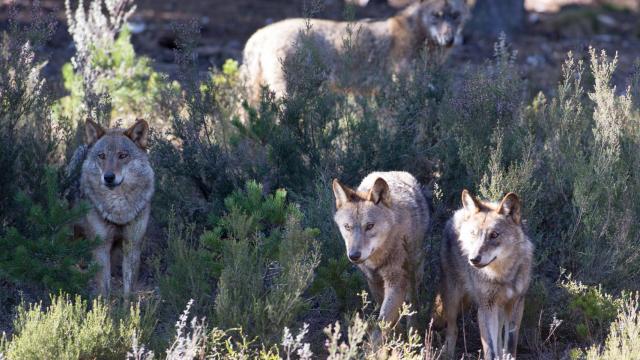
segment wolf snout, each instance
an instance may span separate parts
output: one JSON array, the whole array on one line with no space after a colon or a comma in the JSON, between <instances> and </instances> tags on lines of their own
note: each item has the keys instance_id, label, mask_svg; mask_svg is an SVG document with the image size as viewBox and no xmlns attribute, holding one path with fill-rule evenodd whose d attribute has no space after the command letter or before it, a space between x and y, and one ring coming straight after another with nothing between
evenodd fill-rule
<instances>
[{"instance_id":1,"label":"wolf snout","mask_svg":"<svg viewBox=\"0 0 640 360\"><path fill-rule=\"evenodd\" d=\"M447 38L444 45L448 47L452 47L454 44L455 38L453 37L449 37L451 38Z\"/></svg>"},{"instance_id":2,"label":"wolf snout","mask_svg":"<svg viewBox=\"0 0 640 360\"><path fill-rule=\"evenodd\" d=\"M122 179L119 180L121 181L117 181L118 179L116 175L112 172L106 172L103 176L104 186L105 184L108 188L112 189L118 186L122 183Z\"/></svg>"},{"instance_id":3,"label":"wolf snout","mask_svg":"<svg viewBox=\"0 0 640 360\"><path fill-rule=\"evenodd\" d=\"M475 266L479 266L481 264L482 256L479 255L469 260L471 264Z\"/></svg>"},{"instance_id":4,"label":"wolf snout","mask_svg":"<svg viewBox=\"0 0 640 360\"><path fill-rule=\"evenodd\" d=\"M116 176L115 175L113 172L106 172L103 177L106 184L109 185L114 185Z\"/></svg>"},{"instance_id":5,"label":"wolf snout","mask_svg":"<svg viewBox=\"0 0 640 360\"><path fill-rule=\"evenodd\" d=\"M359 251L353 251L349 253L348 256L351 262L356 262L360 261L361 257L361 252Z\"/></svg>"}]
</instances>

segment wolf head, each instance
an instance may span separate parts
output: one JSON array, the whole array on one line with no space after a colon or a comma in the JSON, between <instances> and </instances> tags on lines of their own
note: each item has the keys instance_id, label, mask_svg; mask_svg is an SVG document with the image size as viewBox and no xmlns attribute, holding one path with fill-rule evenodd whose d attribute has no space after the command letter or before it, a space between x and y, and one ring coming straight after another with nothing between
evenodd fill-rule
<instances>
[{"instance_id":1,"label":"wolf head","mask_svg":"<svg viewBox=\"0 0 640 360\"><path fill-rule=\"evenodd\" d=\"M462 219L458 226L461 247L470 264L478 269L488 266L497 260L507 259L513 255L525 238L521 226L521 205L518 196L513 193L509 193L498 203L482 202L473 196L465 189L462 193Z\"/></svg>"},{"instance_id":2,"label":"wolf head","mask_svg":"<svg viewBox=\"0 0 640 360\"><path fill-rule=\"evenodd\" d=\"M380 248L393 227L391 209L391 196L387 182L379 177L368 192L358 192L341 184L337 179L333 181L333 188L336 204L336 212L334 216L334 220L338 226L345 242L348 259L355 263L361 263L367 260L376 250Z\"/></svg>"},{"instance_id":3,"label":"wolf head","mask_svg":"<svg viewBox=\"0 0 640 360\"><path fill-rule=\"evenodd\" d=\"M467 17L467 7L464 0L424 0L420 1L414 1L406 10L411 16L417 24L418 29L425 37L425 42L444 47L452 47L461 34L462 29Z\"/></svg>"},{"instance_id":4,"label":"wolf head","mask_svg":"<svg viewBox=\"0 0 640 360\"><path fill-rule=\"evenodd\" d=\"M89 160L94 164L93 170L93 175L98 177L98 182L107 189L114 190L128 180L130 166L137 161L143 160L146 161L147 156L146 151L149 127L145 120L139 119L131 127L125 130L118 129L108 130L103 129L100 125L91 120L87 120L85 129L86 133L86 142L90 149L88 155Z\"/></svg>"}]
</instances>

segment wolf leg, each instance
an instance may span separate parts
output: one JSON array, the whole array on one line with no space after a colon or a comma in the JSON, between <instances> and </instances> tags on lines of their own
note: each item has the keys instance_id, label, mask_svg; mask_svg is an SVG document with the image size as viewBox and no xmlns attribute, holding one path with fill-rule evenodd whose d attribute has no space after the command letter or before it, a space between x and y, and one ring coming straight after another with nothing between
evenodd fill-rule
<instances>
[{"instance_id":1,"label":"wolf leg","mask_svg":"<svg viewBox=\"0 0 640 360\"><path fill-rule=\"evenodd\" d=\"M442 296L442 304L446 321L446 326L445 351L448 359L454 359L455 355L456 345L458 333L457 319L461 309L463 296L458 289L444 289Z\"/></svg>"},{"instance_id":2,"label":"wolf leg","mask_svg":"<svg viewBox=\"0 0 640 360\"><path fill-rule=\"evenodd\" d=\"M506 344L506 349L511 355L514 359L516 358L518 339L519 331L523 314L524 306L524 297L520 297L516 302L511 313L506 325L509 329L509 339Z\"/></svg>"},{"instance_id":3,"label":"wolf leg","mask_svg":"<svg viewBox=\"0 0 640 360\"><path fill-rule=\"evenodd\" d=\"M123 234L123 262L122 266L123 280L123 294L126 299L134 289L137 278L140 262L142 243L146 229L149 215L149 207L141 215L141 217L125 227Z\"/></svg>"},{"instance_id":4,"label":"wolf leg","mask_svg":"<svg viewBox=\"0 0 640 360\"><path fill-rule=\"evenodd\" d=\"M372 296L377 305L381 305L384 299L384 284L381 278L373 278L371 279L367 279L367 282Z\"/></svg>"},{"instance_id":5,"label":"wolf leg","mask_svg":"<svg viewBox=\"0 0 640 360\"><path fill-rule=\"evenodd\" d=\"M113 245L113 229L105 224L101 218L92 211L87 215L87 219L84 228L88 239L98 239L100 242L93 251L93 260L97 263L98 267L95 277L96 293L104 297L109 296L111 287L111 252Z\"/></svg>"},{"instance_id":6,"label":"wolf leg","mask_svg":"<svg viewBox=\"0 0 640 360\"><path fill-rule=\"evenodd\" d=\"M384 297L380 311L379 320L383 320L391 327L395 326L399 318L399 311L406 296L407 288L406 281L402 280L397 284L391 285L385 282Z\"/></svg>"},{"instance_id":7,"label":"wolf leg","mask_svg":"<svg viewBox=\"0 0 640 360\"><path fill-rule=\"evenodd\" d=\"M108 297L110 293L111 265L110 255L112 244L110 241L106 242L106 241L93 250L93 256L99 267L95 276L96 288L96 293L104 297Z\"/></svg>"},{"instance_id":8,"label":"wolf leg","mask_svg":"<svg viewBox=\"0 0 640 360\"><path fill-rule=\"evenodd\" d=\"M485 360L493 360L500 357L499 339L500 333L499 325L500 321L499 319L501 308L493 306L480 305L478 309L478 321L480 329L481 340L484 352Z\"/></svg>"}]
</instances>

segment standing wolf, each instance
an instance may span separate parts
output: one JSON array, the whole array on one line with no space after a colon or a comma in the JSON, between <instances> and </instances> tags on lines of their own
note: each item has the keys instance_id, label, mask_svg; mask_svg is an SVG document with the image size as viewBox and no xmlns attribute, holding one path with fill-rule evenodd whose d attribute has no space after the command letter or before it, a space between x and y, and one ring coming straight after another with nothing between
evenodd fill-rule
<instances>
[{"instance_id":1,"label":"standing wolf","mask_svg":"<svg viewBox=\"0 0 640 360\"><path fill-rule=\"evenodd\" d=\"M470 300L478 306L478 320L485 359L492 360L508 353L515 358L519 331L524 307L524 297L530 282L532 261L534 246L524 233L521 224L521 205L518 196L510 192L498 203L479 201L465 189L462 193L463 208L455 212L453 218L446 224L441 250L441 261L442 279L440 293L436 300L435 319L436 326L443 326L446 321L446 347L450 359L455 355L455 346L457 335L457 318L462 306L466 305Z\"/></svg>"},{"instance_id":2,"label":"standing wolf","mask_svg":"<svg viewBox=\"0 0 640 360\"><path fill-rule=\"evenodd\" d=\"M249 38L244 49L241 76L247 88L249 101L255 104L259 99L262 85L268 85L277 97L286 95L289 90L290 74L285 73L287 65L296 61L296 53L303 44L310 54L305 53L303 61L313 58L319 59L330 85L335 87L340 79L357 75L350 87L366 88L372 77L385 73L405 71L425 46L430 49L451 47L456 37L461 31L469 11L464 0L417 0L393 17L381 21L363 20L352 22L340 22L316 19L288 19L272 24L260 29ZM360 58L348 60L343 58L348 50L344 43L352 30ZM304 35L307 24L311 26L309 35Z\"/></svg>"},{"instance_id":3,"label":"standing wolf","mask_svg":"<svg viewBox=\"0 0 640 360\"><path fill-rule=\"evenodd\" d=\"M128 129L105 129L88 119L86 123L86 155L82 165L80 181L80 196L90 203L91 209L80 225L86 238L99 237L101 242L94 252L95 259L100 267L96 277L97 289L99 293L106 296L110 291L111 269L111 251L117 241L122 241L123 253L122 271L123 275L123 292L125 297L131 293L135 284L139 267L142 243L150 213L150 201L154 192L154 173L150 165L146 151L148 134L148 125L146 121L139 119Z\"/></svg>"},{"instance_id":4,"label":"standing wolf","mask_svg":"<svg viewBox=\"0 0 640 360\"><path fill-rule=\"evenodd\" d=\"M365 275L371 292L376 302L381 305L379 319L393 325L397 322L401 305L405 300L417 307L417 294L423 278L424 251L423 247L424 239L430 220L429 208L421 186L413 176L405 172L373 172L363 179L357 190L350 189L334 179L333 187L336 203L336 211L334 219L339 228L346 245L347 255L350 261L356 264Z\"/></svg>"}]
</instances>

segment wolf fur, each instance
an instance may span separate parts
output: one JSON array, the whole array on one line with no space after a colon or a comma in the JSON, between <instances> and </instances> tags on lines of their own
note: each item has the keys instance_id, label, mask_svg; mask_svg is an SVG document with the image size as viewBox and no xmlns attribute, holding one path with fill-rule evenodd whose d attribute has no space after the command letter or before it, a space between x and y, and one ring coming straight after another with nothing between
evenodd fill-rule
<instances>
[{"instance_id":1,"label":"wolf fur","mask_svg":"<svg viewBox=\"0 0 640 360\"><path fill-rule=\"evenodd\" d=\"M521 220L521 204L517 195L509 193L499 202L480 201L466 190L462 192L463 207L456 211L445 227L441 250L441 286L436 300L435 319L436 326L442 326L446 323L446 347L449 358L454 359L457 334L457 318L461 309L471 302L478 306L478 320L485 359L502 358L506 353L515 358L519 331L524 307L524 298L530 282L534 246L523 231Z\"/></svg>"},{"instance_id":2,"label":"wolf fur","mask_svg":"<svg viewBox=\"0 0 640 360\"><path fill-rule=\"evenodd\" d=\"M332 87L341 87L336 83L342 78L336 74L341 71L345 77L352 77L354 72L361 72L353 82L353 86L367 89L371 78L383 73L405 71L424 47L431 49L452 47L456 37L461 31L469 11L464 0L426 0L414 2L395 16L385 20L364 20L353 22L343 22L315 19L288 19L267 26L254 33L246 43L243 53L243 64L241 68L241 76L247 89L249 102L254 104L258 102L263 86L267 85L278 97L284 96L289 91L287 77L283 68L294 58L301 45L310 43L328 73L327 79ZM354 34L356 46L361 53L362 59L355 60L355 69L340 69L348 66L342 58L346 50L344 45L350 31ZM310 33L305 35L306 25L310 25ZM305 41L307 35L311 41Z\"/></svg>"},{"instance_id":3,"label":"wolf fur","mask_svg":"<svg viewBox=\"0 0 640 360\"><path fill-rule=\"evenodd\" d=\"M99 294L106 296L110 293L111 271L111 253L116 242L122 240L123 254L122 270L123 276L123 292L126 297L133 291L139 267L142 243L150 213L150 202L154 192L154 173L150 165L146 151L148 132L148 125L146 121L139 119L128 129L105 129L91 120L86 121L86 137L85 158L82 164L80 179L80 197L88 201L92 208L80 224L84 236L88 238L98 237L102 243L93 251L94 259L100 267L96 276L96 289Z\"/></svg>"},{"instance_id":4,"label":"wolf fur","mask_svg":"<svg viewBox=\"0 0 640 360\"><path fill-rule=\"evenodd\" d=\"M333 188L336 204L334 219L345 241L347 256L364 274L374 299L380 306L379 319L393 325L397 322L402 303L406 301L416 307L418 303L417 294L423 279L424 249L424 240L430 221L429 207L425 198L422 187L411 174L404 172L373 172L364 178L356 191L340 183L337 179L333 181Z\"/></svg>"}]
</instances>

